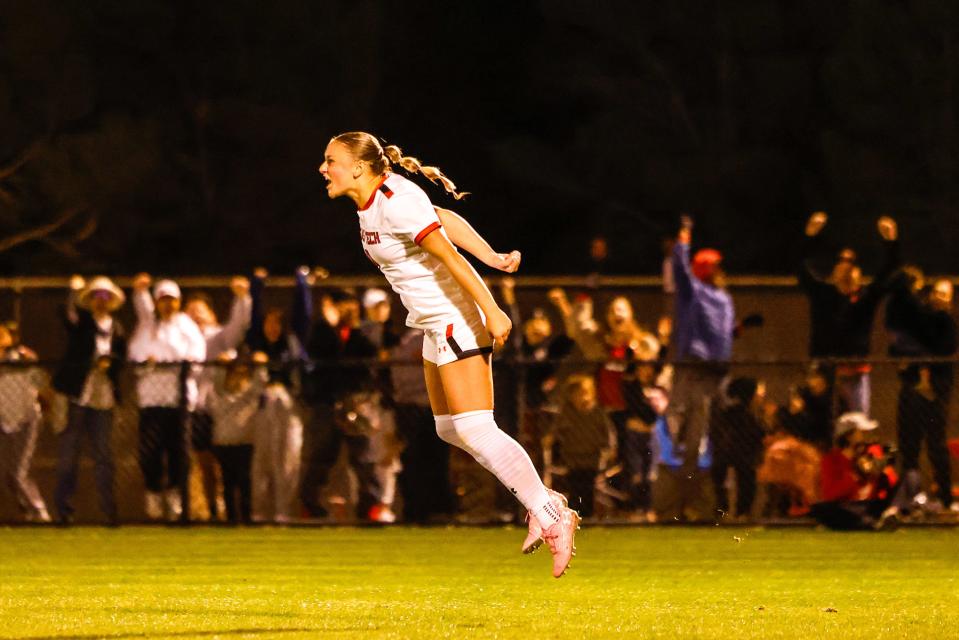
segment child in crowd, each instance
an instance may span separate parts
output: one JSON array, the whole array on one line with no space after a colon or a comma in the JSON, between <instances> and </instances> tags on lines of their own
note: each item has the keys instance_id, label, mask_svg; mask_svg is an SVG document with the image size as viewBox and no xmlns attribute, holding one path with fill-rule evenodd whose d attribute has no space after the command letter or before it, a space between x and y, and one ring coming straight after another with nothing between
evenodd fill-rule
<instances>
[{"instance_id":1,"label":"child in crowd","mask_svg":"<svg viewBox=\"0 0 959 640\"><path fill-rule=\"evenodd\" d=\"M213 452L221 466L224 489L224 499L229 523L251 522L251 470L254 447L254 417L259 409L264 386L267 380L267 372L265 366L256 366L252 370L250 360L255 365L264 365L269 361L264 353L255 353L251 359L242 355L231 361L222 369L216 372L214 386L207 398L207 408L213 419Z\"/></svg>"},{"instance_id":2,"label":"child in crowd","mask_svg":"<svg viewBox=\"0 0 959 640\"><path fill-rule=\"evenodd\" d=\"M555 451L559 466L565 471L563 475L570 503L584 517L592 517L594 508L594 493L597 481L605 464L612 456L616 446L615 430L607 414L598 404L597 391L594 380L589 376L577 374L569 377L566 383L563 404L546 441Z\"/></svg>"},{"instance_id":3,"label":"child in crowd","mask_svg":"<svg viewBox=\"0 0 959 640\"><path fill-rule=\"evenodd\" d=\"M731 516L729 496L726 479L729 469L733 469L736 483L736 519L741 521L750 518L756 493L756 470L762 458L766 427L762 412L765 399L765 382L749 377L738 377L725 381L710 406L709 434L713 447L712 478L717 500L716 507L719 518Z\"/></svg>"}]
</instances>

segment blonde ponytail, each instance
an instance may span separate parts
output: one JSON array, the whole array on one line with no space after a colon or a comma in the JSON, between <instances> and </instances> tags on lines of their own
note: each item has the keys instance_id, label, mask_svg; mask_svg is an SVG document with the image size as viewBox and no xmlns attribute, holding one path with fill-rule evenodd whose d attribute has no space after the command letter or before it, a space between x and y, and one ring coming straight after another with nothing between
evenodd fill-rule
<instances>
[{"instance_id":1,"label":"blonde ponytail","mask_svg":"<svg viewBox=\"0 0 959 640\"><path fill-rule=\"evenodd\" d=\"M391 163L398 165L411 174L420 173L432 182L441 184L445 190L457 200L464 198L469 192L457 192L455 184L438 168L433 166L423 166L417 158L410 156L403 156L401 149L395 145L381 146L378 140L373 136L365 132L345 132L334 137L333 141L346 146L355 158L369 163L370 169L374 174L381 174L389 170Z\"/></svg>"},{"instance_id":2,"label":"blonde ponytail","mask_svg":"<svg viewBox=\"0 0 959 640\"><path fill-rule=\"evenodd\" d=\"M441 184L445 190L453 196L455 200L460 200L466 196L469 192L457 192L455 184L438 168L434 166L423 166L417 158L410 156L404 156L401 149L395 145L389 145L384 148L384 154L389 162L398 165L409 173L413 174L420 173L432 182Z\"/></svg>"}]
</instances>

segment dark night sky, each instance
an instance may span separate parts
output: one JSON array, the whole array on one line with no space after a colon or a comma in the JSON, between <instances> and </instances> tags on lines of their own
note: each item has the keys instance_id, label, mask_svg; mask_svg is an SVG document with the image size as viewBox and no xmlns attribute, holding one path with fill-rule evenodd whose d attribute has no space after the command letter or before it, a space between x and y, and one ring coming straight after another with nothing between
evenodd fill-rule
<instances>
[{"instance_id":1,"label":"dark night sky","mask_svg":"<svg viewBox=\"0 0 959 640\"><path fill-rule=\"evenodd\" d=\"M851 242L874 266L875 217L889 212L901 222L906 254L933 272L959 272L952 249L959 240L956 94L959 66L959 7L952 1L900 2L759 0L740 2L388 2L99 0L0 2L0 164L27 158L22 167L0 180L0 222L8 235L42 223L73 207L83 211L53 236L0 253L0 273L112 272L227 273L263 263L276 272L306 262L348 273L370 272L356 239L356 223L348 201L328 202L315 168L331 135L351 129L367 129L445 171L472 196L456 206L501 249L522 248L527 273L559 273L580 270L590 235L610 237L614 271L656 273L661 235L673 231L680 210L697 219L697 240L723 249L732 272L783 273L792 271L797 237L810 210L829 210L834 242ZM451 204L438 188L427 187L439 204Z\"/></svg>"}]
</instances>

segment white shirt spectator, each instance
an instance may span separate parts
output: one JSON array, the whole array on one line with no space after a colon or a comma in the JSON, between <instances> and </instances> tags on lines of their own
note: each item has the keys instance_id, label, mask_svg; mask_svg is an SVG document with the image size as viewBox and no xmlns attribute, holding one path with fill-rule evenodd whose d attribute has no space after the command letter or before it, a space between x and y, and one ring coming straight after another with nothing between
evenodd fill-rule
<instances>
[{"instance_id":1,"label":"white shirt spectator","mask_svg":"<svg viewBox=\"0 0 959 640\"><path fill-rule=\"evenodd\" d=\"M166 321L160 321L155 314L153 299L146 290L133 293L133 304L138 320L137 328L129 346L129 359L142 365L138 369L137 392L139 407L178 407L180 399L179 368L174 366L153 366L142 363L204 362L206 355L206 341L194 321L182 312L178 312ZM186 382L186 399L188 408L195 405L197 394L197 384L192 374Z\"/></svg>"}]
</instances>

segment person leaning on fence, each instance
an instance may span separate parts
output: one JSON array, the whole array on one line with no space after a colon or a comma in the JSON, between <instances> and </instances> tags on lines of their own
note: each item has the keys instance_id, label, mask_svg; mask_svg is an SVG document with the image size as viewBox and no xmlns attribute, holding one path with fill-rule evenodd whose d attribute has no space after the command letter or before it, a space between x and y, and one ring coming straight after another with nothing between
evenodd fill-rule
<instances>
[{"instance_id":1,"label":"person leaning on fence","mask_svg":"<svg viewBox=\"0 0 959 640\"><path fill-rule=\"evenodd\" d=\"M41 388L46 386L46 376L41 368L33 366L23 366L24 362L37 361L36 353L24 346L14 346L14 339L6 325L0 325L0 473L16 498L24 519L29 522L50 522L50 517L42 496L30 472L31 465L38 438L41 418L39 395ZM11 363L22 363L18 367Z\"/></svg>"},{"instance_id":2,"label":"person leaning on fence","mask_svg":"<svg viewBox=\"0 0 959 640\"><path fill-rule=\"evenodd\" d=\"M84 438L89 441L94 464L95 482L100 508L108 523L115 524L118 518L114 490L115 467L111 439L115 408L120 404L120 373L127 356L127 338L123 327L113 314L125 303L125 294L108 277L96 277L87 282L75 275L71 280L69 293L63 316L67 334L66 350L52 381L53 388L69 400L66 426L58 436L59 444L55 501L58 521L64 525L72 521L74 510L71 501L76 488L78 466Z\"/></svg>"},{"instance_id":3,"label":"person leaning on fence","mask_svg":"<svg viewBox=\"0 0 959 640\"><path fill-rule=\"evenodd\" d=\"M788 402L777 408L774 421L781 431L813 446L824 452L832 446L832 402L828 377L822 365L814 362L809 366L803 382L797 386L790 387Z\"/></svg>"},{"instance_id":4,"label":"person leaning on fence","mask_svg":"<svg viewBox=\"0 0 959 640\"><path fill-rule=\"evenodd\" d=\"M665 389L655 388L650 391L648 396L657 416L653 430L652 510L646 518L651 522L706 522L712 519L714 500L712 494L709 473L712 463L712 450L707 431L703 431L694 449L695 467L690 471L687 466L688 457L683 439L679 437L678 425L674 417L667 415L669 399Z\"/></svg>"},{"instance_id":5,"label":"person leaning on fence","mask_svg":"<svg viewBox=\"0 0 959 640\"><path fill-rule=\"evenodd\" d=\"M737 377L724 382L710 408L709 435L713 448L713 457L711 471L716 498L716 509L720 518L732 517L740 521L749 519L755 498L757 468L761 462L766 427L763 415L765 396L765 383L751 377ZM734 517L731 511L726 479L729 469L734 471L736 487L736 511Z\"/></svg>"},{"instance_id":6,"label":"person leaning on fence","mask_svg":"<svg viewBox=\"0 0 959 640\"><path fill-rule=\"evenodd\" d=\"M847 247L841 250L830 276L824 279L810 266L810 260L822 243L822 230L828 220L825 212L815 212L807 222L803 255L798 272L799 284L809 300L810 328L809 355L813 358L848 358L854 360L867 358L870 353L870 341L875 312L889 288L891 278L899 264L898 231L896 223L892 218L884 216L876 224L883 243L883 263L871 284L863 285L855 251ZM862 361L836 365L833 379L839 407L838 412L861 411L868 414L870 409L870 366Z\"/></svg>"},{"instance_id":7,"label":"person leaning on fence","mask_svg":"<svg viewBox=\"0 0 959 640\"><path fill-rule=\"evenodd\" d=\"M519 426L518 440L529 453L536 467L540 468L542 462L541 441L546 429L547 417L546 410L558 385L561 361L569 357L576 345L568 336L562 323L558 331L554 331L553 323L544 308L534 308L529 318L523 320L518 304L511 304L504 294L513 327L523 327L516 354L522 359L521 374L524 383L522 388L525 393L522 416L516 421ZM511 278L505 277L503 283L510 288L511 299L515 300ZM560 289L555 289L551 294L565 296Z\"/></svg>"},{"instance_id":8,"label":"person leaning on fence","mask_svg":"<svg viewBox=\"0 0 959 640\"><path fill-rule=\"evenodd\" d=\"M577 373L565 381L561 407L544 442L552 460L548 473L552 476L554 485L562 485L571 505L585 518L593 515L597 486L605 481L602 471L615 456L616 444L616 433L608 414L598 403L596 384L591 377Z\"/></svg>"},{"instance_id":9,"label":"person leaning on fence","mask_svg":"<svg viewBox=\"0 0 959 640\"><path fill-rule=\"evenodd\" d=\"M179 287L173 280L160 280L154 285L152 298L149 291L151 276L139 273L134 279L132 300L138 324L129 346L129 359L136 364L138 406L140 410L139 435L139 457L145 485L145 513L150 520L160 520L165 515L170 520L177 520L189 505L182 504L182 495L189 476L188 434L188 411L196 402L197 386L193 369L184 370L184 363L203 363L206 356L206 342L196 323L180 310L181 296Z\"/></svg>"},{"instance_id":10,"label":"person leaning on fence","mask_svg":"<svg viewBox=\"0 0 959 640\"><path fill-rule=\"evenodd\" d=\"M919 455L924 438L937 489L937 497L942 508L959 507L959 503L953 503L950 461L946 435L949 410L954 383L954 363L941 362L907 362L899 368L900 387L897 411L898 443L904 480L911 486L919 486ZM892 335L890 356L912 358L953 356L957 349L957 325L952 313L953 285L948 279L937 279L927 288L922 272L914 267L897 274L886 310L886 325Z\"/></svg>"},{"instance_id":11,"label":"person leaning on fence","mask_svg":"<svg viewBox=\"0 0 959 640\"><path fill-rule=\"evenodd\" d=\"M883 446L870 442L869 434L877 429L878 423L861 412L848 412L838 418L835 430L835 446L822 457L820 477L820 501L812 506L811 515L820 523L832 529L843 530L880 529L895 526L898 522L900 510L907 506L905 492L899 489L897 476Z\"/></svg>"},{"instance_id":12,"label":"person leaning on fence","mask_svg":"<svg viewBox=\"0 0 959 640\"><path fill-rule=\"evenodd\" d=\"M308 357L304 346L312 308L311 286L312 276L308 268L302 267L296 271L292 305L289 313L275 307L266 307L264 301L266 270L261 268L255 271L251 280L252 314L246 344L252 352L265 354L268 364L268 383L263 391L260 410L255 417L252 475L253 516L256 521L288 522L292 517L299 483L303 445L303 425L300 402L304 369L308 364Z\"/></svg>"},{"instance_id":13,"label":"person leaning on fence","mask_svg":"<svg viewBox=\"0 0 959 640\"><path fill-rule=\"evenodd\" d=\"M649 397L655 390L662 368L662 344L651 334L646 334L630 348L636 361L629 366L623 381L623 393L625 406L624 429L619 434L619 458L623 471L623 476L618 486L625 494L625 507L633 512L632 517L638 521L644 520L651 507L651 492L650 477L652 473L652 432L658 416Z\"/></svg>"},{"instance_id":14,"label":"person leaning on fence","mask_svg":"<svg viewBox=\"0 0 959 640\"><path fill-rule=\"evenodd\" d=\"M397 476L401 469L400 444L397 434L396 416L393 405L389 367L376 365L374 369L373 389L365 405L372 421L378 426L370 434L368 455L374 465L374 471L381 489L379 505L374 508L372 520L384 523L391 523L396 521L393 505L396 496ZM391 325L392 306L387 292L378 288L370 288L363 293L362 302L364 318L360 324L360 330L377 350L377 359L383 363L390 358L390 349L399 342L399 337Z\"/></svg>"},{"instance_id":15,"label":"person leaning on fence","mask_svg":"<svg viewBox=\"0 0 959 640\"><path fill-rule=\"evenodd\" d=\"M206 342L206 360L211 361L226 353L231 353L243 339L250 323L251 305L248 279L234 276L229 284L234 297L229 317L225 325L221 325L213 309L212 301L208 295L200 290L192 292L186 297L185 312L198 326ZM211 392L213 372L205 367L198 377L198 395L196 405L190 415L190 442L200 473L210 519L214 521L218 520L216 461L212 451L212 418L206 408L206 397Z\"/></svg>"},{"instance_id":16,"label":"person leaning on fence","mask_svg":"<svg viewBox=\"0 0 959 640\"><path fill-rule=\"evenodd\" d=\"M690 245L692 234L692 222L684 217L673 250L672 268L676 286L671 357L674 364L673 385L670 397L669 412L685 455L684 467L691 475L698 466L700 444L708 429L708 406L726 373L732 352L732 343L736 327L733 301L725 286L725 275L721 268L722 257L718 251L710 249L699 250L690 261Z\"/></svg>"},{"instance_id":17,"label":"person leaning on fence","mask_svg":"<svg viewBox=\"0 0 959 640\"><path fill-rule=\"evenodd\" d=\"M223 356L224 365L217 367L212 388L207 398L207 408L213 419L212 450L222 470L224 491L224 499L228 521L234 524L252 522L251 502L252 490L251 471L255 450L256 415L260 408L261 398L268 376L264 366L268 361L266 354L259 352L249 356L246 352L232 358L228 355Z\"/></svg>"},{"instance_id":18,"label":"person leaning on fence","mask_svg":"<svg viewBox=\"0 0 959 640\"><path fill-rule=\"evenodd\" d=\"M350 465L357 477L359 495L355 512L358 519L367 520L375 516L380 505L381 491L374 467L369 458L369 436L374 427L368 416L372 375L368 365L354 361L375 358L378 351L360 329L359 302L355 295L343 290L334 290L324 304L323 314L313 325L308 351L315 364L310 381L314 415L309 431L311 443L304 456L305 467L301 497L308 512L314 517L326 517L327 511L319 502L319 490L326 485L330 471L335 464L342 444L346 445Z\"/></svg>"}]
</instances>

